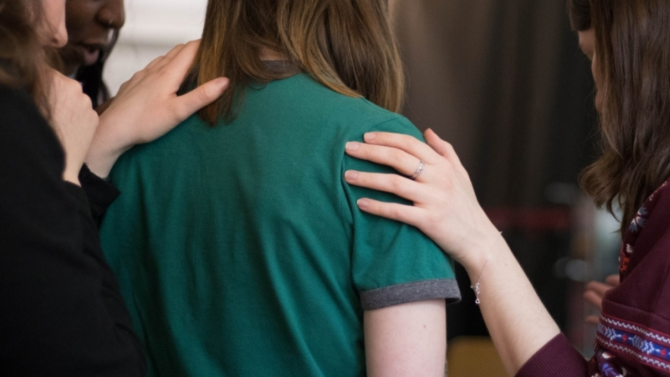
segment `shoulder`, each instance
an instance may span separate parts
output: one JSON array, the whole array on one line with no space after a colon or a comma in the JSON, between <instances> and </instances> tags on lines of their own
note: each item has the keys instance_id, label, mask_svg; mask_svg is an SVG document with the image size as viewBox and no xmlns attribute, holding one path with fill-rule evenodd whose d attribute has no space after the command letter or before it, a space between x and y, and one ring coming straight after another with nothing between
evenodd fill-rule
<instances>
[{"instance_id":1,"label":"shoulder","mask_svg":"<svg viewBox=\"0 0 670 377\"><path fill-rule=\"evenodd\" d=\"M308 74L303 73L284 80L280 80L272 83L267 95L273 97L273 102L286 108L305 119L315 120L331 129L341 129L353 133L360 134L378 129L393 132L397 132L418 134L416 128L403 116L380 107L362 97L352 97L338 93L317 82Z\"/></svg>"},{"instance_id":2,"label":"shoulder","mask_svg":"<svg viewBox=\"0 0 670 377\"><path fill-rule=\"evenodd\" d=\"M15 117L29 117L42 118L36 106L28 94L24 91L10 88L0 85L0 114L4 119Z\"/></svg>"}]
</instances>

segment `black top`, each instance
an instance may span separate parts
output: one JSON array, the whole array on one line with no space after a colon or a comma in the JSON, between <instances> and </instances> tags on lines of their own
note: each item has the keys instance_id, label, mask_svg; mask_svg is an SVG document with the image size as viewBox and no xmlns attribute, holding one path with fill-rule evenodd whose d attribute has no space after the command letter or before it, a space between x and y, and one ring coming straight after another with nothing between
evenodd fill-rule
<instances>
[{"instance_id":1,"label":"black top","mask_svg":"<svg viewBox=\"0 0 670 377\"><path fill-rule=\"evenodd\" d=\"M22 92L0 87L0 376L143 376L145 367L141 349L131 326L131 321L118 289L118 285L102 254L96 224L104 211L117 195L116 191L84 168L80 177L84 189L63 181L64 153L56 136L29 97Z\"/></svg>"}]
</instances>

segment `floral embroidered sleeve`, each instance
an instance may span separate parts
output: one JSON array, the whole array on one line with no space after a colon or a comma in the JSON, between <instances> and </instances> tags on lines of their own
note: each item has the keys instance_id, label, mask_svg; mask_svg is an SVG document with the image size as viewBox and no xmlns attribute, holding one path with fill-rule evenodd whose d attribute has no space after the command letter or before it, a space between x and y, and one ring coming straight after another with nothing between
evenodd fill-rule
<instances>
[{"instance_id":1,"label":"floral embroidered sleeve","mask_svg":"<svg viewBox=\"0 0 670 377\"><path fill-rule=\"evenodd\" d=\"M595 355L587 363L563 335L559 335L540 350L524 365L517 375L523 377L540 376L545 377L562 376L613 377L638 376L670 376L670 191L666 182L654 192L639 210L624 235L619 259L621 284L607 293L603 301L603 306L595 344Z\"/></svg>"}]
</instances>

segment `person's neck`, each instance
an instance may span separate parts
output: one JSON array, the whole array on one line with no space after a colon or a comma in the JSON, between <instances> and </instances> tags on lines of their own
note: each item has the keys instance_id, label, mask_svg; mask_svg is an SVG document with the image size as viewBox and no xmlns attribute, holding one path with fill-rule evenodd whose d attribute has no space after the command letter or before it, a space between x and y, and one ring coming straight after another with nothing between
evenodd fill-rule
<instances>
[{"instance_id":1,"label":"person's neck","mask_svg":"<svg viewBox=\"0 0 670 377\"><path fill-rule=\"evenodd\" d=\"M266 61L273 61L286 60L286 59L285 55L279 52L274 50L267 47L262 47L264 48L261 48L260 56L261 60Z\"/></svg>"}]
</instances>

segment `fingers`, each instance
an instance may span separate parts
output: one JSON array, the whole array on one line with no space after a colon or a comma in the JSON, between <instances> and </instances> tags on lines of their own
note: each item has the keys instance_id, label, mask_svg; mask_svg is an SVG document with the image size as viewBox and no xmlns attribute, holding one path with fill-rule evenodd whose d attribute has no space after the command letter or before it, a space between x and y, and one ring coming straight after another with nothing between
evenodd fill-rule
<instances>
[{"instance_id":1,"label":"fingers","mask_svg":"<svg viewBox=\"0 0 670 377\"><path fill-rule=\"evenodd\" d=\"M602 297L604 297L605 293L612 288L614 288L612 286L607 284L595 281L591 281L593 282L588 283L586 287L587 292L588 291L592 291L596 293Z\"/></svg>"},{"instance_id":2,"label":"fingers","mask_svg":"<svg viewBox=\"0 0 670 377\"><path fill-rule=\"evenodd\" d=\"M421 184L406 178L393 174L370 173L353 171L347 171L345 174L345 180L350 184L375 190L391 193L413 202L417 202L422 198L424 199L428 196L424 194L424 188Z\"/></svg>"},{"instance_id":3,"label":"fingers","mask_svg":"<svg viewBox=\"0 0 670 377\"><path fill-rule=\"evenodd\" d=\"M603 298L608 290L612 288L611 286L600 282L593 281L587 284L586 290L583 296L585 300L591 303L600 309L602 309L602 302Z\"/></svg>"},{"instance_id":4,"label":"fingers","mask_svg":"<svg viewBox=\"0 0 670 377\"><path fill-rule=\"evenodd\" d=\"M162 68L174 60L180 53L183 50L189 45L187 44L179 44L172 48L166 55L157 57L148 64L145 68L145 70L161 69Z\"/></svg>"},{"instance_id":5,"label":"fingers","mask_svg":"<svg viewBox=\"0 0 670 377\"><path fill-rule=\"evenodd\" d=\"M428 145L439 154L444 157L456 164L461 165L460 160L453 147L451 144L441 139L432 129L425 130L424 136Z\"/></svg>"},{"instance_id":6,"label":"fingers","mask_svg":"<svg viewBox=\"0 0 670 377\"><path fill-rule=\"evenodd\" d=\"M186 46L185 44L179 44L174 47L165 55L165 59L167 60L171 60L181 52Z\"/></svg>"},{"instance_id":7,"label":"fingers","mask_svg":"<svg viewBox=\"0 0 670 377\"><path fill-rule=\"evenodd\" d=\"M154 68L162 62L165 57L166 56L159 56L150 62L144 69L144 71L146 71Z\"/></svg>"},{"instance_id":8,"label":"fingers","mask_svg":"<svg viewBox=\"0 0 670 377\"><path fill-rule=\"evenodd\" d=\"M592 304L600 310L602 310L602 304L603 296L600 295L593 291L586 291L583 295L584 299Z\"/></svg>"},{"instance_id":9,"label":"fingers","mask_svg":"<svg viewBox=\"0 0 670 377\"><path fill-rule=\"evenodd\" d=\"M396 148L402 150L411 155L429 164L439 162L439 157L432 148L412 136L401 134L381 132L371 132L364 135L365 143Z\"/></svg>"},{"instance_id":10,"label":"fingers","mask_svg":"<svg viewBox=\"0 0 670 377\"><path fill-rule=\"evenodd\" d=\"M614 274L616 275L611 275L606 278L606 284L611 285L609 286L615 287L619 285L620 283L620 275L618 274Z\"/></svg>"},{"instance_id":11,"label":"fingers","mask_svg":"<svg viewBox=\"0 0 670 377\"><path fill-rule=\"evenodd\" d=\"M171 91L180 86L188 73L196 51L199 45L199 41L193 41L188 43L175 46L167 55L158 57L153 60L142 70L138 72L128 81L121 86L118 93L122 93L134 86L145 85L141 83L157 78L163 82L163 86L167 88Z\"/></svg>"},{"instance_id":12,"label":"fingers","mask_svg":"<svg viewBox=\"0 0 670 377\"><path fill-rule=\"evenodd\" d=\"M595 281L589 282L586 287L583 297L586 300L602 310L602 302L605 295L609 290L613 288L619 284L619 275L612 275L607 277L606 282L607 283L603 283Z\"/></svg>"},{"instance_id":13,"label":"fingers","mask_svg":"<svg viewBox=\"0 0 670 377\"><path fill-rule=\"evenodd\" d=\"M168 55L173 54L168 61L166 58L166 65L169 65L169 71L181 80L182 82L192 67L195 57L200 45L200 40L188 42L188 44L175 47Z\"/></svg>"},{"instance_id":14,"label":"fingers","mask_svg":"<svg viewBox=\"0 0 670 377\"><path fill-rule=\"evenodd\" d=\"M175 103L174 108L176 112L177 121L180 122L184 120L202 108L210 104L219 98L225 91L228 87L230 81L226 78L218 78L202 85L190 92L174 99Z\"/></svg>"},{"instance_id":15,"label":"fingers","mask_svg":"<svg viewBox=\"0 0 670 377\"><path fill-rule=\"evenodd\" d=\"M159 70L163 69L166 66L171 64L174 60L178 58L181 53L187 48L188 44L179 44L174 47L164 56L159 59L158 60L156 65L151 67L152 68Z\"/></svg>"},{"instance_id":16,"label":"fingers","mask_svg":"<svg viewBox=\"0 0 670 377\"><path fill-rule=\"evenodd\" d=\"M600 320L599 316L591 315L586 317L585 322L588 324L597 326Z\"/></svg>"},{"instance_id":17,"label":"fingers","mask_svg":"<svg viewBox=\"0 0 670 377\"><path fill-rule=\"evenodd\" d=\"M356 201L361 210L371 214L402 222L417 227L423 217L422 210L416 207L394 203L387 203L365 198Z\"/></svg>"},{"instance_id":18,"label":"fingers","mask_svg":"<svg viewBox=\"0 0 670 377\"><path fill-rule=\"evenodd\" d=\"M376 145L371 145L355 142L348 142L345 147L346 153L353 157L389 166L401 173L407 176L412 176L416 171L420 163L419 159L399 149Z\"/></svg>"}]
</instances>

